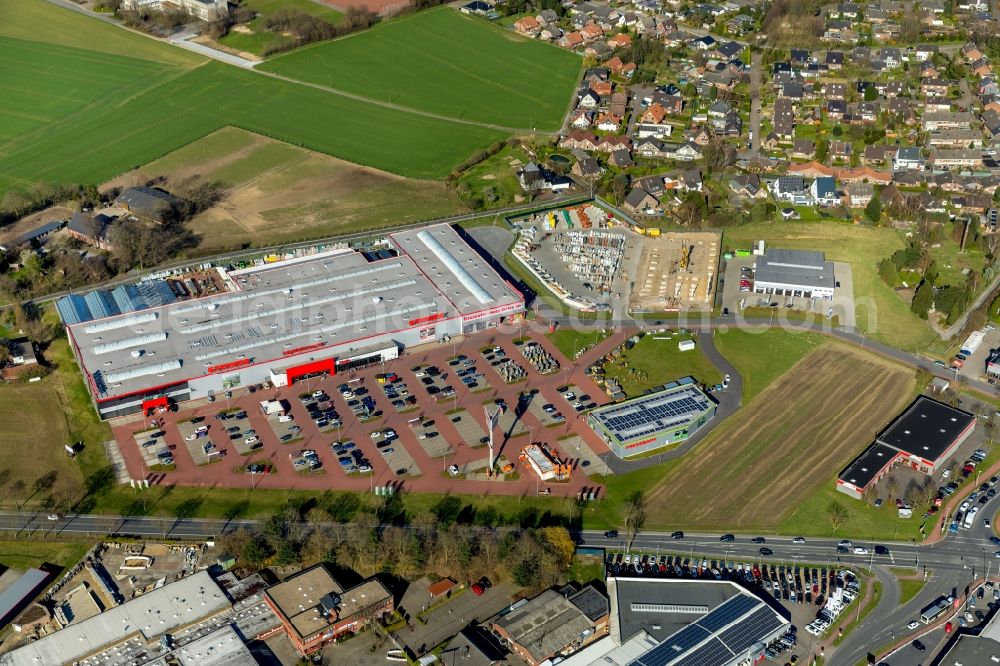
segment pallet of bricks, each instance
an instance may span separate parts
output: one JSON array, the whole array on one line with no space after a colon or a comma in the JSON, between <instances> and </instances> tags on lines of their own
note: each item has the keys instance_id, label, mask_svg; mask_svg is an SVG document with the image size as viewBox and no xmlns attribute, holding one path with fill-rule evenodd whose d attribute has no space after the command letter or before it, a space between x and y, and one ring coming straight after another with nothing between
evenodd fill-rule
<instances>
[{"instance_id":1,"label":"pallet of bricks","mask_svg":"<svg viewBox=\"0 0 1000 666\"><path fill-rule=\"evenodd\" d=\"M580 280L600 285L610 285L619 268L623 256L625 239L621 234L608 231L591 229L584 231L570 231L560 236L556 249L568 266L573 275Z\"/></svg>"},{"instance_id":2,"label":"pallet of bricks","mask_svg":"<svg viewBox=\"0 0 1000 666\"><path fill-rule=\"evenodd\" d=\"M530 341L520 346L520 350L522 354L531 365L542 375L550 374L558 371L560 366L558 361L538 343L533 341Z\"/></svg>"}]
</instances>

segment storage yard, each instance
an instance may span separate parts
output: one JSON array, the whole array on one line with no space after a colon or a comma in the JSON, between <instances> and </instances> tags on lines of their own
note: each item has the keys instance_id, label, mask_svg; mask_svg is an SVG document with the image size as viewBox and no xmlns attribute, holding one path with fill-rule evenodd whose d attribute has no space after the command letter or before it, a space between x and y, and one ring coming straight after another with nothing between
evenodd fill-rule
<instances>
[{"instance_id":1,"label":"storage yard","mask_svg":"<svg viewBox=\"0 0 1000 666\"><path fill-rule=\"evenodd\" d=\"M513 251L514 256L565 305L583 311L607 311L617 300L626 300L630 312L702 311L711 309L716 288L720 241L720 235L710 232L672 232L661 235L658 229L642 233L631 230L625 223L595 204L545 211L515 221L521 230Z\"/></svg>"}]
</instances>

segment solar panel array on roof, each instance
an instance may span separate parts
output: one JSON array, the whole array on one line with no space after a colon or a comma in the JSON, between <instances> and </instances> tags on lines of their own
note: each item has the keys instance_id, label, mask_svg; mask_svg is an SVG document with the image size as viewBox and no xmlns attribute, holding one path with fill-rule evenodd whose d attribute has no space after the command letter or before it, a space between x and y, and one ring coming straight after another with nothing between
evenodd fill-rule
<instances>
[{"instance_id":1,"label":"solar panel array on roof","mask_svg":"<svg viewBox=\"0 0 1000 666\"><path fill-rule=\"evenodd\" d=\"M714 633L722 629L741 617L749 611L759 606L761 601L743 594L734 596L700 619L697 624L710 632Z\"/></svg>"},{"instance_id":2,"label":"solar panel array on roof","mask_svg":"<svg viewBox=\"0 0 1000 666\"><path fill-rule=\"evenodd\" d=\"M719 638L735 653L743 652L759 641L761 637L769 634L778 628L781 624L773 612L764 606L759 608L736 624L721 633Z\"/></svg>"},{"instance_id":3,"label":"solar panel array on roof","mask_svg":"<svg viewBox=\"0 0 1000 666\"><path fill-rule=\"evenodd\" d=\"M689 422L710 409L713 403L694 385L686 388L668 393L657 393L594 412L594 417L620 442L642 437L649 434L672 429Z\"/></svg>"},{"instance_id":4,"label":"solar panel array on roof","mask_svg":"<svg viewBox=\"0 0 1000 666\"><path fill-rule=\"evenodd\" d=\"M725 664L731 660L734 655L718 638L713 638L707 642L696 650L692 651L673 663L672 666L718 666L721 664Z\"/></svg>"}]
</instances>

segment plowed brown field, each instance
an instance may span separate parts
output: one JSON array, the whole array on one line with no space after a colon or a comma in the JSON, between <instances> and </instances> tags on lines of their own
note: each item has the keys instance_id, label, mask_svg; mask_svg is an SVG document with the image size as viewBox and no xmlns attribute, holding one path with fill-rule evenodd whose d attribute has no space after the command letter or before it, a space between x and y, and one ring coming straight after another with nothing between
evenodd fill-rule
<instances>
[{"instance_id":1,"label":"plowed brown field","mask_svg":"<svg viewBox=\"0 0 1000 666\"><path fill-rule=\"evenodd\" d=\"M771 530L818 486L858 454L912 397L914 374L910 369L837 343L828 343L811 352L692 451L649 491L648 529L684 526L689 529L718 529Z\"/></svg>"}]
</instances>

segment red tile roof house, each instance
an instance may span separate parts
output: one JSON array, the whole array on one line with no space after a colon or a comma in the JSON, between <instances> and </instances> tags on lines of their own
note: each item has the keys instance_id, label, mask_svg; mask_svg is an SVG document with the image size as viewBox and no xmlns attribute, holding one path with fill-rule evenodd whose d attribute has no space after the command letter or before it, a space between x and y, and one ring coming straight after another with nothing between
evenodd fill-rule
<instances>
[{"instance_id":1,"label":"red tile roof house","mask_svg":"<svg viewBox=\"0 0 1000 666\"><path fill-rule=\"evenodd\" d=\"M629 47L632 43L631 37L625 33L620 33L610 38L607 42L608 46L614 49Z\"/></svg>"},{"instance_id":2,"label":"red tile roof house","mask_svg":"<svg viewBox=\"0 0 1000 666\"><path fill-rule=\"evenodd\" d=\"M600 152L610 153L620 149L629 149L631 146L631 142L629 138L624 136L603 136L595 149Z\"/></svg>"},{"instance_id":3,"label":"red tile roof house","mask_svg":"<svg viewBox=\"0 0 1000 666\"><path fill-rule=\"evenodd\" d=\"M558 44L564 48L569 48L571 49L582 45L584 42L582 35L578 32L574 31L563 35Z\"/></svg>"},{"instance_id":4,"label":"red tile roof house","mask_svg":"<svg viewBox=\"0 0 1000 666\"><path fill-rule=\"evenodd\" d=\"M592 23L585 26L580 30L580 34L585 42L593 41L603 36L604 32L602 28L594 23Z\"/></svg>"},{"instance_id":5,"label":"red tile roof house","mask_svg":"<svg viewBox=\"0 0 1000 666\"><path fill-rule=\"evenodd\" d=\"M529 16L525 16L515 22L514 27L515 31L521 34L531 36L536 36L541 29L541 24L533 17Z\"/></svg>"}]
</instances>

